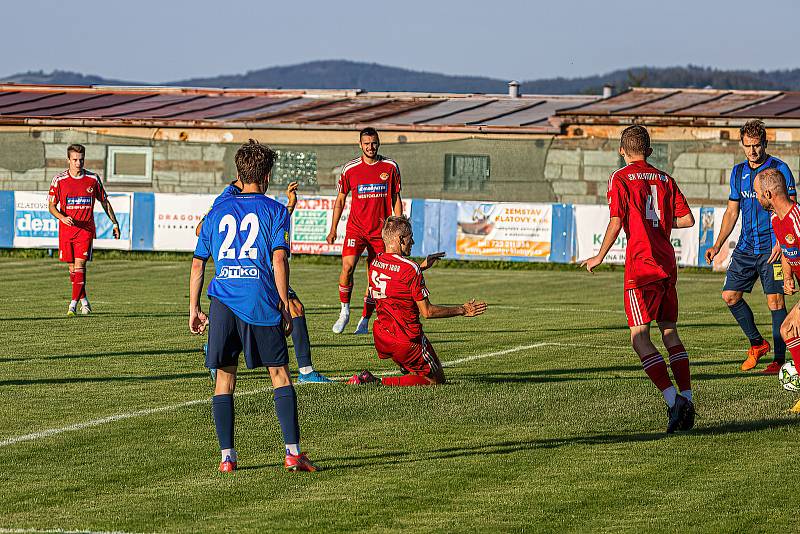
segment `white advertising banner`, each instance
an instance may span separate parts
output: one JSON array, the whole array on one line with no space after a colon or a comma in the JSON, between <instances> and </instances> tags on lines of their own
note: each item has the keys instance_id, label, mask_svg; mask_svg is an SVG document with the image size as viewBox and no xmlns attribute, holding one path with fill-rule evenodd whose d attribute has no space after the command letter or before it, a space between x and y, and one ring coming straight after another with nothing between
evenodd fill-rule
<instances>
[{"instance_id":1,"label":"white advertising banner","mask_svg":"<svg viewBox=\"0 0 800 534\"><path fill-rule=\"evenodd\" d=\"M492 256L538 258L546 260L550 256L552 227L552 204L465 202L458 202L458 224L456 238L456 254L467 256Z\"/></svg>"},{"instance_id":2,"label":"white advertising banner","mask_svg":"<svg viewBox=\"0 0 800 534\"><path fill-rule=\"evenodd\" d=\"M609 209L606 205L574 205L576 239L577 243L576 260L581 261L596 255L599 251L610 218ZM697 225L691 228L672 230L671 241L674 248L678 265L687 266L698 266L699 231ZM624 264L627 241L623 229L606 257L605 262L615 264ZM692 208L696 221L700 221L700 208Z\"/></svg>"},{"instance_id":3,"label":"white advertising banner","mask_svg":"<svg viewBox=\"0 0 800 534\"><path fill-rule=\"evenodd\" d=\"M153 249L163 251L194 251L197 239L195 233L196 226L210 209L214 199L219 195L211 194L162 194L156 193L154 197L154 224Z\"/></svg>"},{"instance_id":4,"label":"white advertising banner","mask_svg":"<svg viewBox=\"0 0 800 534\"><path fill-rule=\"evenodd\" d=\"M711 264L714 271L726 271L730 263L733 251L737 244L740 235L741 235L742 218L741 214L729 237L723 245ZM725 208L714 208L714 243L720 232L723 217L725 212ZM703 259L703 265L706 265L705 259Z\"/></svg>"},{"instance_id":5,"label":"white advertising banner","mask_svg":"<svg viewBox=\"0 0 800 534\"><path fill-rule=\"evenodd\" d=\"M328 244L326 240L332 221L335 196L320 196L318 197L300 197L296 206L292 220L291 243L291 252L299 254L325 254L330 255L341 254L350 207L350 197L348 197L342 216L337 227L337 238L333 245ZM411 218L411 201L403 199L403 212Z\"/></svg>"},{"instance_id":6,"label":"white advertising banner","mask_svg":"<svg viewBox=\"0 0 800 534\"><path fill-rule=\"evenodd\" d=\"M58 248L58 221L48 211L48 192L14 191L14 233L13 246L20 248ZM113 238L111 222L99 202L95 202L94 213L96 232L96 238L93 246L98 249L107 249L130 250L131 246L132 208L132 193L108 193L109 199L119 224L121 237L119 240Z\"/></svg>"}]
</instances>

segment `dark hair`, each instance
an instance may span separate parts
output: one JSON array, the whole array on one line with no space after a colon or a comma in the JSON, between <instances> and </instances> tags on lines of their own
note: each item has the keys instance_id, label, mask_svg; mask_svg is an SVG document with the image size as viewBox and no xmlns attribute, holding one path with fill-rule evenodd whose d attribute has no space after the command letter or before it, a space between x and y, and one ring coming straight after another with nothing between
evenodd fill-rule
<instances>
[{"instance_id":1,"label":"dark hair","mask_svg":"<svg viewBox=\"0 0 800 534\"><path fill-rule=\"evenodd\" d=\"M755 138L758 138L761 143L766 142L766 133L765 122L755 119L746 122L740 129L740 141L743 141L744 136Z\"/></svg>"},{"instance_id":2,"label":"dark hair","mask_svg":"<svg viewBox=\"0 0 800 534\"><path fill-rule=\"evenodd\" d=\"M69 158L69 154L72 153L79 153L85 156L85 152L86 152L85 146L84 146L80 144L72 144L67 147L67 158Z\"/></svg>"},{"instance_id":3,"label":"dark hair","mask_svg":"<svg viewBox=\"0 0 800 534\"><path fill-rule=\"evenodd\" d=\"M650 137L646 128L640 125L633 125L624 129L621 135L620 144L627 154L646 155L648 147L650 149Z\"/></svg>"},{"instance_id":4,"label":"dark hair","mask_svg":"<svg viewBox=\"0 0 800 534\"><path fill-rule=\"evenodd\" d=\"M379 137L378 133L376 129L372 127L366 127L360 131L359 138L360 139L366 136L374 137L379 138Z\"/></svg>"},{"instance_id":5,"label":"dark hair","mask_svg":"<svg viewBox=\"0 0 800 534\"><path fill-rule=\"evenodd\" d=\"M242 145L237 151L235 158L235 163L237 170L238 176L243 183L261 183L266 182L275 162L276 153L268 147L250 138L248 143Z\"/></svg>"}]
</instances>

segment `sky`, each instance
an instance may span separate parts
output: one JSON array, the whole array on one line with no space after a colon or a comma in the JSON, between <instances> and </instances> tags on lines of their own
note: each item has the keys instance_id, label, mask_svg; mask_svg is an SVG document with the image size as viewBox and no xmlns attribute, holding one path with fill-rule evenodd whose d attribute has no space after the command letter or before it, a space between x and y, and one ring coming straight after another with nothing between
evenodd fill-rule
<instances>
[{"instance_id":1,"label":"sky","mask_svg":"<svg viewBox=\"0 0 800 534\"><path fill-rule=\"evenodd\" d=\"M572 77L600 74L634 66L670 66L690 64L728 69L784 69L800 67L794 40L800 7L798 0L674 0L670 2L601 0L494 1L404 0L390 2L338 0L225 1L215 0L87 0L69 3L55 0L29 0L4 3L4 26L0 39L4 51L0 64L0 77L30 70L67 70L124 80L152 83L243 72L322 59L347 59L433 72L525 80L559 76Z\"/></svg>"}]
</instances>

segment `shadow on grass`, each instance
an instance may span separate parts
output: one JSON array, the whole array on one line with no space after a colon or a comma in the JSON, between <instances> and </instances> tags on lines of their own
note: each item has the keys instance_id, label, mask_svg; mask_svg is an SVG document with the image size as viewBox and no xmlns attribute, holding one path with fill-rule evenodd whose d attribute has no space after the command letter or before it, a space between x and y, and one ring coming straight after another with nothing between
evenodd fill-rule
<instances>
[{"instance_id":1,"label":"shadow on grass","mask_svg":"<svg viewBox=\"0 0 800 534\"><path fill-rule=\"evenodd\" d=\"M207 379L209 375L207 372L195 372L191 373L166 374L146 376L120 376L98 377L74 377L52 378L26 379L18 379L0 380L0 386L34 385L53 384L71 384L94 383L123 382L140 382L163 381L205 377Z\"/></svg>"},{"instance_id":2,"label":"shadow on grass","mask_svg":"<svg viewBox=\"0 0 800 534\"><path fill-rule=\"evenodd\" d=\"M199 354L202 358L202 345L198 344L197 348L187 349L159 349L135 351L125 351L94 353L78 354L67 354L48 356L24 357L0 358L0 364L7 362L26 361L43 361L67 359L87 359L113 357L130 357L156 355L162 355L166 356L178 354Z\"/></svg>"}]
</instances>

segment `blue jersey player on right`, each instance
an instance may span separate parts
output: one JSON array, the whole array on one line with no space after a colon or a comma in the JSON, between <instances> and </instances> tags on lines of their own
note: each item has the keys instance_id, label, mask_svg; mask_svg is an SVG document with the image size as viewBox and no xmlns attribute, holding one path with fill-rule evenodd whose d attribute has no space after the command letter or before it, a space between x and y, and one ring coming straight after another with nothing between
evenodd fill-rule
<instances>
[{"instance_id":1,"label":"blue jersey player on right","mask_svg":"<svg viewBox=\"0 0 800 534\"><path fill-rule=\"evenodd\" d=\"M742 216L741 234L731 259L721 296L750 342L747 358L741 366L741 371L749 371L757 365L759 359L770 351L770 344L763 338L756 325L752 310L742 297L745 292L750 293L755 283L759 277L772 317L772 334L774 346L774 359L762 372L766 374L777 374L785 361L786 346L780 334L780 327L787 315L784 299L783 278L781 263L781 249L773 234L769 214L760 204L754 189L754 179L759 172L772 167L778 170L785 176L787 192L793 202L796 196L795 183L791 170L784 162L766 152L767 144L765 124L759 120L750 120L740 130L740 140L746 157L745 161L734 166L730 179L730 196L716 242L704 255L710 264L729 237L741 212Z\"/></svg>"},{"instance_id":2,"label":"blue jersey player on right","mask_svg":"<svg viewBox=\"0 0 800 534\"><path fill-rule=\"evenodd\" d=\"M267 367L272 381L274 401L286 448L284 468L294 471L317 471L316 466L300 451L297 402L288 367L288 351L285 337L293 331L288 301L289 275L289 214L284 206L264 195L276 154L267 147L251 140L238 150L235 159L239 179L243 185L242 191L218 203L207 215L198 239L191 270L189 327L192 333L200 334L210 325L206 366L217 371L212 407L212 412L222 457L219 468L222 473L236 470L238 459L234 444L234 405L233 400L239 356L243 351L248 368ZM210 301L208 318L201 310L200 301L206 262L211 257L215 262L215 275L207 289Z\"/></svg>"}]
</instances>

